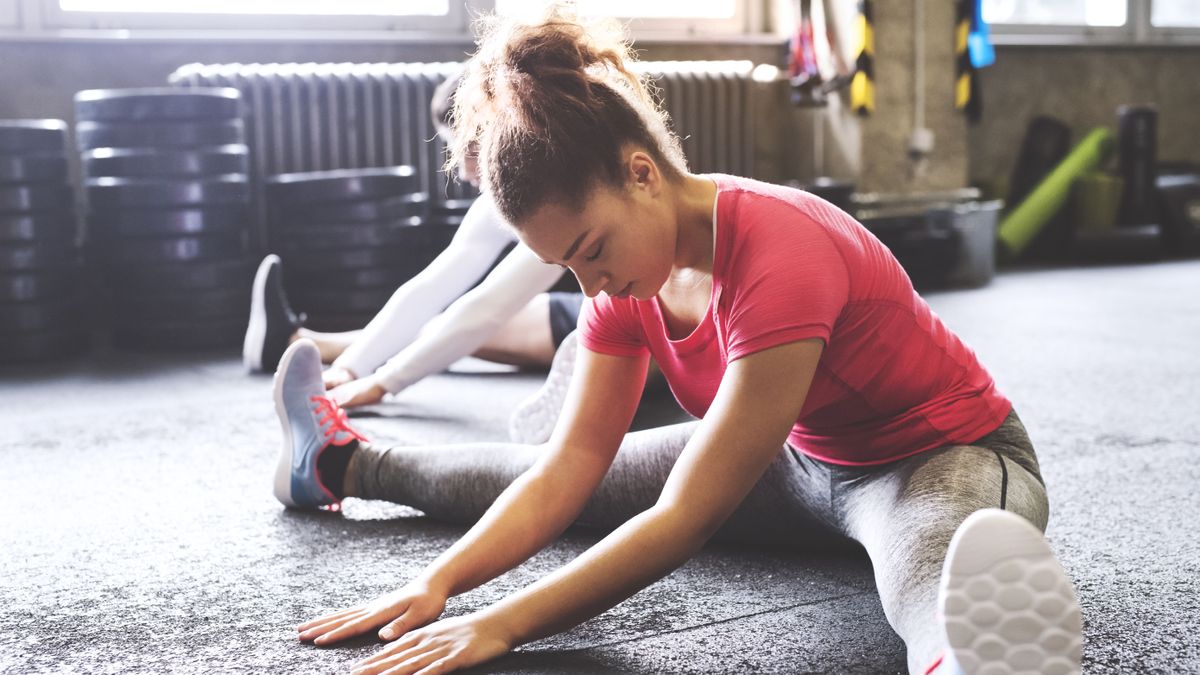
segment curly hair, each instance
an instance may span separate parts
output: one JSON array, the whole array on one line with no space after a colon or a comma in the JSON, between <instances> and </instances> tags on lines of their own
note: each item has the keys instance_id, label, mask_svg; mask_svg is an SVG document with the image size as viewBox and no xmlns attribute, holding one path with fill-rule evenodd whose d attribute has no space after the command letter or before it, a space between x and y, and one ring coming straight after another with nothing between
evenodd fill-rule
<instances>
[{"instance_id":1,"label":"curly hair","mask_svg":"<svg viewBox=\"0 0 1200 675\"><path fill-rule=\"evenodd\" d=\"M479 22L479 49L469 62L457 92L451 118L453 137L448 166L452 168L473 153L479 156L485 190L491 193L502 216L516 225L550 200L580 210L595 185L623 186L626 179L622 152L631 144L649 153L669 179L677 179L688 171L678 139L668 128L668 117L655 100L647 83L628 68L636 59L619 23L601 20L585 22L563 5L550 5L539 19L531 22L487 16Z\"/></svg>"}]
</instances>

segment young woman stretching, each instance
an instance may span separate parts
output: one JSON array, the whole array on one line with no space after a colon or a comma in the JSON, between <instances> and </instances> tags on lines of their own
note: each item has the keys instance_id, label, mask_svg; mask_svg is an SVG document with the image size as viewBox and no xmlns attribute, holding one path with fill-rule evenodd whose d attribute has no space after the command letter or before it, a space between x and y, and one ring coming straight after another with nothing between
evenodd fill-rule
<instances>
[{"instance_id":1,"label":"young woman stretching","mask_svg":"<svg viewBox=\"0 0 1200 675\"><path fill-rule=\"evenodd\" d=\"M1049 510L1034 451L1016 413L972 352L929 310L889 251L851 217L809 194L741 178L690 174L661 116L627 66L628 50L618 34L554 10L538 23L493 23L458 94L455 159L477 142L485 181L500 211L538 257L571 268L589 298L580 321L580 349L566 405L552 437L545 446L479 445L386 448L365 442L323 392L317 349L303 340L288 348L276 376L276 402L286 438L275 480L276 496L288 506L318 508L351 496L399 502L450 522L475 523L465 536L404 587L374 600L301 624L298 637L324 646L373 630L390 645L355 667L361 672L440 673L477 664L599 614L675 569L711 539L796 542L817 547L831 536L859 541L871 558L885 615L906 645L910 672L1079 672L1081 623L1073 588L1042 536ZM542 580L480 611L435 622L449 597L473 589L525 561L574 523L615 529L587 552ZM682 405L701 421L625 435L652 354Z\"/></svg>"},{"instance_id":2,"label":"young woman stretching","mask_svg":"<svg viewBox=\"0 0 1200 675\"><path fill-rule=\"evenodd\" d=\"M523 367L547 367L562 347L553 380L515 410L509 424L512 441L539 443L547 439L561 407L567 377L575 352L575 341L564 342L577 325L583 295L569 292L546 292L562 277L563 269L543 263L522 244L500 216L490 198L484 194L471 205L449 246L425 269L400 287L372 321L363 330L335 333L310 331L291 308L282 286L282 259L271 254L260 263L253 287L250 320L243 347L243 362L248 372L272 372L289 343L301 338L311 339L320 350L322 362L333 364L324 374L324 383L340 406L351 407L377 403L387 393L397 393L468 355ZM451 137L448 121L458 83L458 76L447 79L433 92L430 113L440 136L449 144ZM480 184L476 161L468 160L458 167L459 178L473 185ZM500 253L517 243L494 270L487 272Z\"/></svg>"}]
</instances>

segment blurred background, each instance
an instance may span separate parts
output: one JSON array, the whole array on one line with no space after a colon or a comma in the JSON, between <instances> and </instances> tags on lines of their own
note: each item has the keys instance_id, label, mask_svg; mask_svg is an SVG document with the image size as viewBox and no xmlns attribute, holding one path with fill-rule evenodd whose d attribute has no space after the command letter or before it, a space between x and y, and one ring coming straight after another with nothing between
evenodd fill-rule
<instances>
[{"instance_id":1,"label":"blurred background","mask_svg":"<svg viewBox=\"0 0 1200 675\"><path fill-rule=\"evenodd\" d=\"M390 225L410 225L385 253L357 253L371 237L341 238L347 266L364 262L393 270L354 291L353 307L337 306L288 280L288 291L321 329L360 328L391 291L443 248L475 191L439 173L443 147L427 108L434 90L473 49L472 17L537 11L540 3L521 0L297 1L4 0L0 7L0 117L15 140L0 146L11 169L0 180L0 272L2 301L35 303L0 308L17 334L1 338L14 347L64 329L65 316L87 319L96 339L132 349L223 348L236 345L251 267L266 252L327 250L288 228L286 209L266 186L282 174L314 181L325 171L411 166L414 179L355 196L370 202L423 193L422 208L386 212ZM1200 252L1200 78L1200 13L1194 0L897 0L704 0L647 2L578 2L581 11L624 19L695 171L739 174L810 189L853 213L891 247L920 288L983 286L1005 265L1148 261ZM176 111L134 109L139 99L199 101L215 95L236 98L227 109ZM64 348L5 349L8 361L51 359L88 350L78 339L59 338ZM49 153L67 172L37 171L25 156ZM205 315L203 337L187 326ZM18 128L50 121L53 131ZM30 145L20 134L49 134ZM202 287L205 299L181 299Z\"/></svg>"}]
</instances>

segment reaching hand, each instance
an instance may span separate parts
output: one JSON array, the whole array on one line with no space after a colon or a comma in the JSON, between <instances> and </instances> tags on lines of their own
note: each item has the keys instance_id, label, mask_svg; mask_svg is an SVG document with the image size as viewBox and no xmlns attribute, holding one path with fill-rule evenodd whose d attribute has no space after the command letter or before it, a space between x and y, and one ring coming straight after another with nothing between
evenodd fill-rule
<instances>
[{"instance_id":1,"label":"reaching hand","mask_svg":"<svg viewBox=\"0 0 1200 675\"><path fill-rule=\"evenodd\" d=\"M357 379L354 373L345 368L339 367L333 367L324 371L322 375L325 389L329 390Z\"/></svg>"},{"instance_id":2,"label":"reaching hand","mask_svg":"<svg viewBox=\"0 0 1200 675\"><path fill-rule=\"evenodd\" d=\"M391 640L409 631L434 621L445 610L446 596L419 584L411 584L398 590L375 599L367 603L336 612L307 622L297 627L300 641L310 641L319 646L326 646L386 625L379 635L380 639Z\"/></svg>"},{"instance_id":3,"label":"reaching hand","mask_svg":"<svg viewBox=\"0 0 1200 675\"><path fill-rule=\"evenodd\" d=\"M444 673L472 666L495 658L510 651L512 647L508 638L496 624L476 614L443 620L407 634L371 657L357 663L353 667L352 673L367 675L385 672L398 675Z\"/></svg>"},{"instance_id":4,"label":"reaching hand","mask_svg":"<svg viewBox=\"0 0 1200 675\"><path fill-rule=\"evenodd\" d=\"M342 384L330 390L329 395L338 405L344 408L374 404L381 400L388 391L372 377L366 377Z\"/></svg>"}]
</instances>

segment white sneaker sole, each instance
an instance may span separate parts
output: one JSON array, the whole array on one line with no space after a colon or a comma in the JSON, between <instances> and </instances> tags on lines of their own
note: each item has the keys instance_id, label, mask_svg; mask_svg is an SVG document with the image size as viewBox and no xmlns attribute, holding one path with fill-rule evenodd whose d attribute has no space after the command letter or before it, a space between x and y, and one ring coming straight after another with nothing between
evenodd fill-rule
<instances>
[{"instance_id":1,"label":"white sneaker sole","mask_svg":"<svg viewBox=\"0 0 1200 675\"><path fill-rule=\"evenodd\" d=\"M281 359L273 380L273 395L276 413L281 425L283 440L278 459L274 479L274 496L283 504L290 507L297 507L291 495L292 457L294 446L292 432L283 397L283 376L299 348L301 341L297 341L287 349Z\"/></svg>"},{"instance_id":2,"label":"white sneaker sole","mask_svg":"<svg viewBox=\"0 0 1200 675\"><path fill-rule=\"evenodd\" d=\"M270 265L278 260L278 256L268 255L260 264L256 272L253 284L249 321L243 344L243 363L248 372L259 372L263 371L262 356L266 330L266 312L264 302L266 280L268 275L266 271Z\"/></svg>"},{"instance_id":3,"label":"white sneaker sole","mask_svg":"<svg viewBox=\"0 0 1200 675\"><path fill-rule=\"evenodd\" d=\"M509 435L512 442L528 445L537 445L547 442L553 433L559 419L572 378L578 349L577 343L573 343L568 347L566 340L559 348L561 354L556 354L546 381L536 393L517 407L512 414L509 421ZM567 339L574 341L578 338L573 334Z\"/></svg>"},{"instance_id":4,"label":"white sneaker sole","mask_svg":"<svg viewBox=\"0 0 1200 675\"><path fill-rule=\"evenodd\" d=\"M1073 586L1040 531L1022 517L997 509L986 509L972 514L958 529L950 544L939 591L939 606L943 616L948 644L959 667L969 675L994 675L1013 673L1064 675L1081 673L1082 625L1080 609Z\"/></svg>"}]
</instances>

